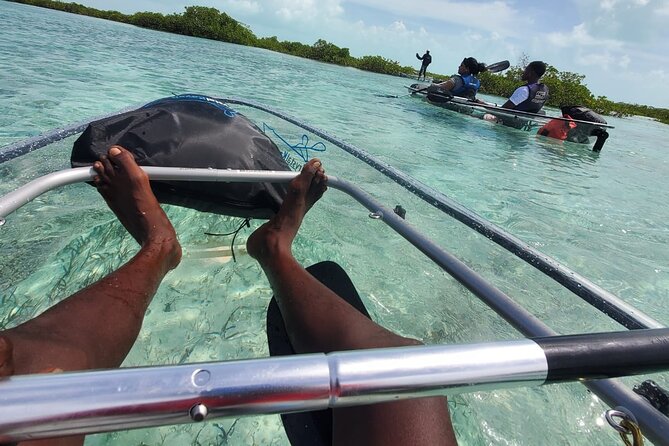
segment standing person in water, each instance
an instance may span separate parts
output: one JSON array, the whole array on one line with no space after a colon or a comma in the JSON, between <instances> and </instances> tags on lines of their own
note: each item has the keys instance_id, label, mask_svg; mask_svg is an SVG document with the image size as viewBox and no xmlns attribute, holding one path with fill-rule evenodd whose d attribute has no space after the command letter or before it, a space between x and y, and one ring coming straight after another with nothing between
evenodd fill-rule
<instances>
[{"instance_id":1,"label":"standing person in water","mask_svg":"<svg viewBox=\"0 0 669 446\"><path fill-rule=\"evenodd\" d=\"M422 62L418 75L417 80L420 80L421 74L422 72L423 78L424 81L426 78L426 72L427 68L431 62L432 58L429 50L425 50L427 51L421 56L420 57L418 53L416 53L416 58L420 60L422 60Z\"/></svg>"},{"instance_id":2,"label":"standing person in water","mask_svg":"<svg viewBox=\"0 0 669 446\"><path fill-rule=\"evenodd\" d=\"M508 100L501 107L505 108L534 113L538 113L543 107L549 96L549 90L547 86L539 81L545 72L547 67L545 63L541 61L533 61L526 66L521 78L526 84L516 89Z\"/></svg>"},{"instance_id":3,"label":"standing person in water","mask_svg":"<svg viewBox=\"0 0 669 446\"><path fill-rule=\"evenodd\" d=\"M480 87L480 81L476 76L480 73L486 70L486 65L478 62L474 57L466 57L462 62L458 68L458 73L446 81L439 84L433 85L428 89L428 93L433 92L439 94L443 94L456 96L474 100L477 93ZM436 95L435 99L439 98Z\"/></svg>"},{"instance_id":4,"label":"standing person in water","mask_svg":"<svg viewBox=\"0 0 669 446\"><path fill-rule=\"evenodd\" d=\"M140 250L130 261L104 278L58 303L40 315L18 326L0 332L0 376L119 367L136 339L148 305L166 273L178 265L181 258L181 248L174 229L152 192L147 175L136 163L132 154L119 146L114 146L93 166L97 174L93 183L119 220L140 245ZM297 353L319 352L419 345L420 341L400 336L378 325L350 305L303 268L292 255L292 244L306 213L327 190L327 178L320 162L314 159L306 163L299 175L290 182L288 192L278 213L249 237L247 244L249 254L258 261L268 278L275 295L287 333ZM363 406L334 409L332 413L333 428L332 443L351 445L456 445L445 397L428 397ZM40 446L81 445L85 437L81 435L37 441Z\"/></svg>"}]
</instances>

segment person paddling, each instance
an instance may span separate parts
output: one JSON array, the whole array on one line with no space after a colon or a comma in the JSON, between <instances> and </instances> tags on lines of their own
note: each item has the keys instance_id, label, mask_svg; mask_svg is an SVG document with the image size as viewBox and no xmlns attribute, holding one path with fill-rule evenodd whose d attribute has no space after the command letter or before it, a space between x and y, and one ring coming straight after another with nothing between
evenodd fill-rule
<instances>
[{"instance_id":1,"label":"person paddling","mask_svg":"<svg viewBox=\"0 0 669 446\"><path fill-rule=\"evenodd\" d=\"M446 81L438 84L434 84L428 88L428 99L434 102L441 102L448 100L448 96L456 96L475 101L475 97L480 87L480 81L476 76L480 73L487 70L486 65L478 62L474 57L468 57L463 60L458 69L458 73Z\"/></svg>"}]
</instances>

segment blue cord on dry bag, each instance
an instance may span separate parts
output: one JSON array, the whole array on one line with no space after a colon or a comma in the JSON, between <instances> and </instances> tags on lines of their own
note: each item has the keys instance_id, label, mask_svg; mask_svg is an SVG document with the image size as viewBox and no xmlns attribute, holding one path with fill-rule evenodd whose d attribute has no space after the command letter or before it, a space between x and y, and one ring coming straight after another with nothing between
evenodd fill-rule
<instances>
[{"instance_id":1,"label":"blue cord on dry bag","mask_svg":"<svg viewBox=\"0 0 669 446\"><path fill-rule=\"evenodd\" d=\"M317 142L309 146L309 135L303 134L301 138L301 142L296 144L291 144L279 134L275 129L263 122L263 132L266 133L266 130L269 130L305 162L309 161L310 157L310 151L317 152L322 152L326 151L326 145L322 142Z\"/></svg>"}]
</instances>

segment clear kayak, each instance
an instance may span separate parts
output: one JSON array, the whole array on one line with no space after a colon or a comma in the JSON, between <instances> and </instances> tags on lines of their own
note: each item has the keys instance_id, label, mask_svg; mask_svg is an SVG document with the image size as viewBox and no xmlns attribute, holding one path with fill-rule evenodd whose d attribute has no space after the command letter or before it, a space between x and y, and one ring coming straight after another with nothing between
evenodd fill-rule
<instances>
[{"instance_id":1,"label":"clear kayak","mask_svg":"<svg viewBox=\"0 0 669 446\"><path fill-rule=\"evenodd\" d=\"M424 98L424 100L433 105L493 123L500 124L523 131L536 133L550 138L582 144L593 144L593 151L600 151L608 136L607 129L614 128L593 112L583 107L570 107L575 117L567 114L560 116L553 116L542 113L533 113L506 109L492 103L453 96L439 91L436 87L429 84L416 83L407 87L409 93L413 96Z\"/></svg>"}]
</instances>

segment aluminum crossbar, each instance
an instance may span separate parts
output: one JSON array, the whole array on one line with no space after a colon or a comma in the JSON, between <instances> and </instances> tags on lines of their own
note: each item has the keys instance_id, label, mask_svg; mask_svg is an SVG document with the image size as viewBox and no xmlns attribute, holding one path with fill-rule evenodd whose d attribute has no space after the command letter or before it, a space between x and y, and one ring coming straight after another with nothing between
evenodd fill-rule
<instances>
[{"instance_id":1,"label":"aluminum crossbar","mask_svg":"<svg viewBox=\"0 0 669 446\"><path fill-rule=\"evenodd\" d=\"M669 351L661 346L669 341L669 328L632 332L602 333L463 345L404 347L276 357L250 360L9 377L0 381L0 443L23 440L190 422L219 417L317 410L370 404L424 396L445 395L450 396L466 392L524 386L532 386L578 379L653 371L669 367Z\"/></svg>"}]
</instances>

